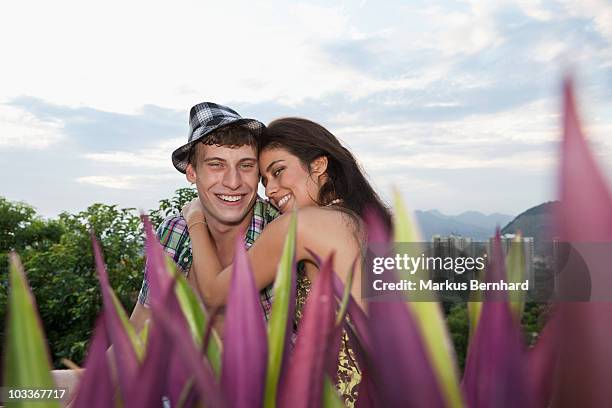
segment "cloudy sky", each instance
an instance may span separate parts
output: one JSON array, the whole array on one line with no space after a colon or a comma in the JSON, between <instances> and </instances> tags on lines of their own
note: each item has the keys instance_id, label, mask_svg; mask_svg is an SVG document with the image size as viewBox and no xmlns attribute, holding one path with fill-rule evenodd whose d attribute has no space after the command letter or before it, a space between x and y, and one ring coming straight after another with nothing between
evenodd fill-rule
<instances>
[{"instance_id":1,"label":"cloudy sky","mask_svg":"<svg viewBox=\"0 0 612 408\"><path fill-rule=\"evenodd\" d=\"M555 175L559 136L560 82L567 69L574 71L583 123L599 160L612 181L612 6L609 0L485 1L361 1L335 2L260 2L176 1L157 6L154 2L3 2L0 6L0 196L33 204L44 217L81 210L95 202L149 209L187 182L171 165L170 152L186 141L188 109L194 104L206 100L230 105L246 117L254 117L266 122L281 116L303 116L319 122L334 132L355 153L377 188L388 198L394 185L413 209L438 209L451 215L467 210L515 214L556 196Z\"/></svg>"}]
</instances>

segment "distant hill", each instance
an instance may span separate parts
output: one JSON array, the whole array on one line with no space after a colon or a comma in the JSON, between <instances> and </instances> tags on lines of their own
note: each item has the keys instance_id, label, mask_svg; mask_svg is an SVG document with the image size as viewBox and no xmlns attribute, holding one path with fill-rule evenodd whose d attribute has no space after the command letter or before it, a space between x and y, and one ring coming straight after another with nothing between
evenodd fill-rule
<instances>
[{"instance_id":1,"label":"distant hill","mask_svg":"<svg viewBox=\"0 0 612 408\"><path fill-rule=\"evenodd\" d=\"M434 235L448 235L453 234L468 237L479 240L486 240L493 235L496 227L506 224L511 221L514 217L510 215L496 213L488 215L475 211L468 211L455 216L446 215L437 210L431 210L425 211L417 210L415 215L421 228L423 239L428 240Z\"/></svg>"},{"instance_id":2,"label":"distant hill","mask_svg":"<svg viewBox=\"0 0 612 408\"><path fill-rule=\"evenodd\" d=\"M520 231L523 236L529 236L534 237L536 254L543 255L550 254L551 250L550 242L552 237L553 213L559 204L559 201L551 201L531 208L520 214L502 229L502 234L509 233L516 233Z\"/></svg>"},{"instance_id":3,"label":"distant hill","mask_svg":"<svg viewBox=\"0 0 612 408\"><path fill-rule=\"evenodd\" d=\"M494 233L496 227L505 225L501 230L502 234L521 232L523 236L534 237L535 253L539 255L547 255L551 253L551 239L552 217L555 207L559 205L559 201L550 201L531 208L514 217L510 215L496 213L488 215L475 211L469 211L453 216L446 215L437 210L431 210L425 211L417 210L415 215L421 228L424 240L430 240L433 235L446 235L455 234L478 240L488 240Z\"/></svg>"}]
</instances>

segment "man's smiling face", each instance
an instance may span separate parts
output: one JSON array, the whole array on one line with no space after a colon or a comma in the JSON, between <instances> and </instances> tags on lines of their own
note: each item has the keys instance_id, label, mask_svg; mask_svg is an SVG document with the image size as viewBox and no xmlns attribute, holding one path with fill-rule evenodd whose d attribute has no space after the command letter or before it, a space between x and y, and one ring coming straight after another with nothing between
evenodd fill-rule
<instances>
[{"instance_id":1,"label":"man's smiling face","mask_svg":"<svg viewBox=\"0 0 612 408\"><path fill-rule=\"evenodd\" d=\"M214 220L221 224L234 225L241 223L249 213L256 199L259 176L256 151L252 146L246 145L235 147L199 144L196 147L196 166L188 165L186 171L187 178L190 182L195 183L208 223Z\"/></svg>"}]
</instances>

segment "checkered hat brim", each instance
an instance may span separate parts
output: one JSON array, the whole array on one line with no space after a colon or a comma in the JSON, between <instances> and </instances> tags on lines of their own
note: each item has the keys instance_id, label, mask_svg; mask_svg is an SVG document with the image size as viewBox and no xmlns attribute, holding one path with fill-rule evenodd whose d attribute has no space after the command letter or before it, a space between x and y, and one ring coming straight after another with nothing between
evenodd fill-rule
<instances>
[{"instance_id":1,"label":"checkered hat brim","mask_svg":"<svg viewBox=\"0 0 612 408\"><path fill-rule=\"evenodd\" d=\"M175 168L180 172L185 173L188 162L188 158L189 152L194 143L201 139L212 132L222 127L232 124L240 125L250 130L257 139L265 127L263 123L254 119L243 118L235 111L227 107L213 103L205 102L196 105L190 109L190 130L188 136L188 143L175 150L172 154L172 161Z\"/></svg>"}]
</instances>

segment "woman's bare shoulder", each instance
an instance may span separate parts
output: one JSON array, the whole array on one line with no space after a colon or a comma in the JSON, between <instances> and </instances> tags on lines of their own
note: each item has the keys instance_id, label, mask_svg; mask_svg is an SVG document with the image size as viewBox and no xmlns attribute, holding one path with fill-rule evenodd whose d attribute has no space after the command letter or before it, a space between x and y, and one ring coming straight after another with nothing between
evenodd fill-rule
<instances>
[{"instance_id":1,"label":"woman's bare shoulder","mask_svg":"<svg viewBox=\"0 0 612 408\"><path fill-rule=\"evenodd\" d=\"M298 216L298 226L317 231L319 234L323 231L336 232L340 234L354 234L359 231L361 222L357 216L349 212L327 207L317 207L313 206L299 209L297 212Z\"/></svg>"},{"instance_id":2,"label":"woman's bare shoulder","mask_svg":"<svg viewBox=\"0 0 612 408\"><path fill-rule=\"evenodd\" d=\"M343 220L347 215L344 211L341 211L331 207L309 206L308 207L304 207L297 210L298 217L302 218L306 220L322 220L333 221L335 220L339 222Z\"/></svg>"},{"instance_id":3,"label":"woman's bare shoulder","mask_svg":"<svg viewBox=\"0 0 612 408\"><path fill-rule=\"evenodd\" d=\"M298 233L304 233L313 232L320 236L320 232L333 233L335 235L354 234L360 230L360 220L355 216L344 211L327 207L310 206L301 208L296 211L298 226ZM292 212L288 212L283 214L272 222L270 225L275 225L280 230L286 230L290 222L292 216Z\"/></svg>"}]
</instances>

